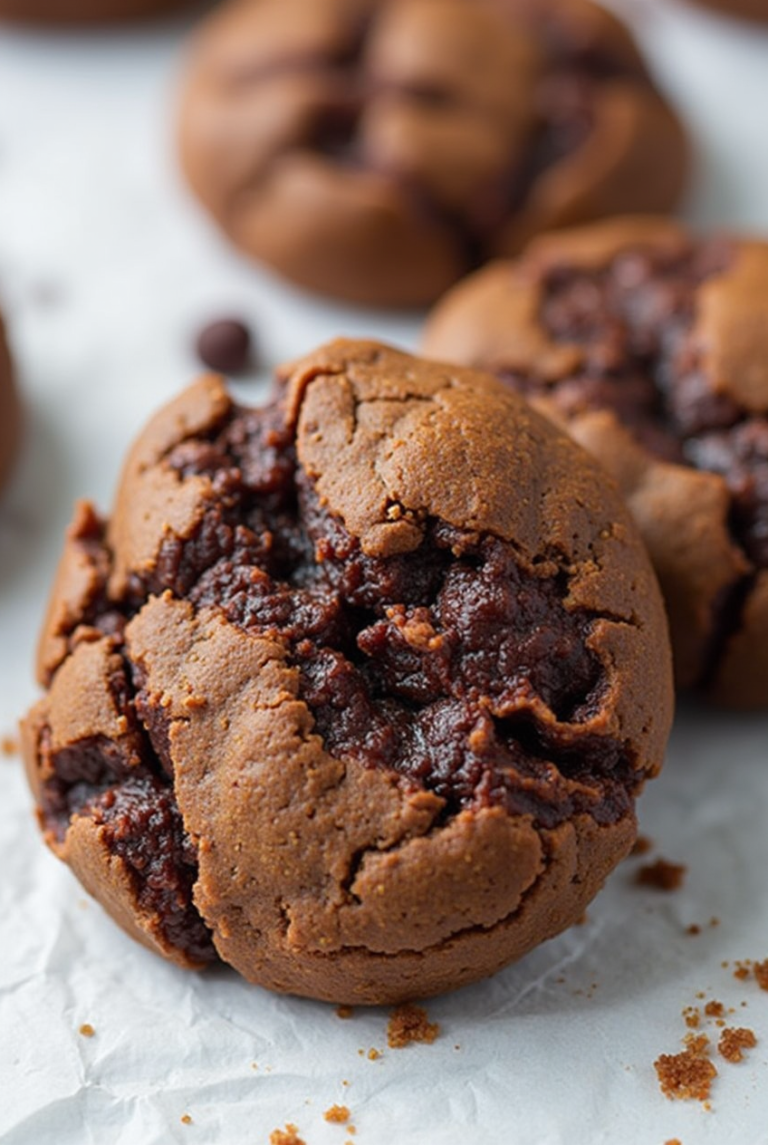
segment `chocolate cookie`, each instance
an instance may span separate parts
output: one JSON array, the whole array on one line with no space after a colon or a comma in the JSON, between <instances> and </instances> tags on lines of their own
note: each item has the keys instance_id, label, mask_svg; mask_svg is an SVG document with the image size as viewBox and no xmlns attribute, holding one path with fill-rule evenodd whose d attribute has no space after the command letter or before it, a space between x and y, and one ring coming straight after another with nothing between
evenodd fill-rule
<instances>
[{"instance_id":1,"label":"chocolate cookie","mask_svg":"<svg viewBox=\"0 0 768 1145\"><path fill-rule=\"evenodd\" d=\"M8 19L16 22L34 24L39 23L59 25L80 24L95 24L146 18L190 5L190 0L0 0L0 20Z\"/></svg>"},{"instance_id":2,"label":"chocolate cookie","mask_svg":"<svg viewBox=\"0 0 768 1145\"><path fill-rule=\"evenodd\" d=\"M0 491L5 483L18 450L21 427L21 414L19 401L15 386L11 360L6 340L3 322L0 317Z\"/></svg>"},{"instance_id":3,"label":"chocolate cookie","mask_svg":"<svg viewBox=\"0 0 768 1145\"><path fill-rule=\"evenodd\" d=\"M678 685L702 689L718 702L737 707L768 706L768 244L723 238L696 238L673 222L636 217L539 239L519 262L493 265L454 289L432 314L424 342L428 354L489 369L527 395L545 395L576 438L596 455L619 482L647 543L668 604Z\"/></svg>"},{"instance_id":4,"label":"chocolate cookie","mask_svg":"<svg viewBox=\"0 0 768 1145\"><path fill-rule=\"evenodd\" d=\"M654 88L627 30L613 17L587 0L228 0L204 24L191 59L181 110L181 157L191 186L235 245L303 286L365 304L418 306L434 299L460 276L492 255L515 253L531 235L548 228L632 210L667 210L677 201L686 168L686 146L680 126Z\"/></svg>"},{"instance_id":5,"label":"chocolate cookie","mask_svg":"<svg viewBox=\"0 0 768 1145\"><path fill-rule=\"evenodd\" d=\"M697 0L698 3L726 15L743 17L764 21L768 20L768 0Z\"/></svg>"},{"instance_id":6,"label":"chocolate cookie","mask_svg":"<svg viewBox=\"0 0 768 1145\"><path fill-rule=\"evenodd\" d=\"M25 754L46 840L130 934L183 966L199 966L218 956L253 981L283 991L344 1002L386 1002L442 991L489 974L575 921L635 838L634 797L660 764L671 718L671 664L663 607L649 561L619 497L590 457L491 376L422 362L374 343L338 341L282 372L283 389L266 409L239 408L216 377L205 377L154 418L129 454L110 523L82 504L70 531L40 646L39 674L49 691L25 722Z\"/></svg>"}]
</instances>

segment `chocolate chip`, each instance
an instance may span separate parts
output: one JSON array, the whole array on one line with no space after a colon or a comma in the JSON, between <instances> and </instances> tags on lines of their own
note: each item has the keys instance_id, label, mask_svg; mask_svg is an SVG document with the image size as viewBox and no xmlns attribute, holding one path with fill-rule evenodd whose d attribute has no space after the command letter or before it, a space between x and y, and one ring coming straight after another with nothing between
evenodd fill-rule
<instances>
[{"instance_id":1,"label":"chocolate chip","mask_svg":"<svg viewBox=\"0 0 768 1145\"><path fill-rule=\"evenodd\" d=\"M221 319L206 325L199 333L196 344L197 354L204 365L217 372L228 374L238 374L244 372L251 362L252 354L252 338L250 329L242 321L235 319Z\"/></svg>"}]
</instances>

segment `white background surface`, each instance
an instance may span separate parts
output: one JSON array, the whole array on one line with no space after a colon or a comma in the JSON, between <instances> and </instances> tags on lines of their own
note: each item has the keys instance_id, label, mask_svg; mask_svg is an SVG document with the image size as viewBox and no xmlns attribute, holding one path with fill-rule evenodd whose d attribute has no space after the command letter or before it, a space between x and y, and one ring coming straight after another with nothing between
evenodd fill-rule
<instances>
[{"instance_id":1,"label":"white background surface","mask_svg":"<svg viewBox=\"0 0 768 1145\"><path fill-rule=\"evenodd\" d=\"M734 718L691 708L680 713L664 774L640 803L641 827L664 856L689 865L685 888L668 896L633 885L638 859L625 863L590 910L588 921L488 982L427 1004L443 1031L435 1045L387 1050L385 1011L361 1010L343 1023L331 1007L268 995L220 969L198 977L168 966L124 937L40 843L18 760L0 758L0 1139L4 1145L149 1145L177 1141L266 1145L271 1130L294 1121L308 1145L343 1144L349 1134L321 1116L333 1102L349 1105L360 1145L482 1142L489 1145L660 1145L674 1137L686 1145L768 1145L768 993L735 980L723 960L768 958L768 717ZM36 698L31 662L42 607L73 500L84 495L108 507L125 445L152 410L190 380L196 368L190 342L201 321L240 311L258 328L266 368L338 333L372 334L414 346L418 319L347 310L292 291L242 261L228 249L187 196L176 174L172 149L172 103L181 57L182 23L146 32L69 38L0 33L0 284L24 393L28 431L22 461L0 507L0 735L14 733L16 717ZM660 77L689 120L698 148L698 174L687 212L694 220L768 230L768 33L662 0L614 0L634 22ZM651 1062L680 1048L683 1010L701 991L739 1009L732 1021L752 1027L760 1042L740 1066L722 1063L708 1113L696 1103L671 1103L660 1094ZM377 1062L359 1054L373 1046L384 1052ZM91 1040L77 1034L86 1021L97 1029ZM691 922L703 925L699 937L684 933Z\"/></svg>"}]
</instances>

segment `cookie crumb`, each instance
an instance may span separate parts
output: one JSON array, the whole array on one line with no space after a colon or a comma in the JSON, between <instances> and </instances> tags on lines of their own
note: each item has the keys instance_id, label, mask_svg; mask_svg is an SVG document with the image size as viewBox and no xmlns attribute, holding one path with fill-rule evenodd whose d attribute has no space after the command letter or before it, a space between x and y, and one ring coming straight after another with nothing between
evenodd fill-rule
<instances>
[{"instance_id":1,"label":"cookie crumb","mask_svg":"<svg viewBox=\"0 0 768 1145\"><path fill-rule=\"evenodd\" d=\"M688 868L683 864L679 864L660 858L651 863L642 866L637 873L636 880L639 885L651 887L666 892L676 891L682 887Z\"/></svg>"},{"instance_id":2,"label":"cookie crumb","mask_svg":"<svg viewBox=\"0 0 768 1145\"><path fill-rule=\"evenodd\" d=\"M291 1123L286 1123L285 1130L275 1129L270 1135L270 1145L307 1145L298 1135L298 1130L297 1126Z\"/></svg>"},{"instance_id":3,"label":"cookie crumb","mask_svg":"<svg viewBox=\"0 0 768 1145\"><path fill-rule=\"evenodd\" d=\"M193 1124L193 1119L188 1113L184 1113L180 1119L182 1124L189 1125Z\"/></svg>"},{"instance_id":4,"label":"cookie crumb","mask_svg":"<svg viewBox=\"0 0 768 1145\"><path fill-rule=\"evenodd\" d=\"M716 1000L711 1000L705 1005L704 1012L707 1017L722 1018L725 1012L725 1008L723 1004Z\"/></svg>"},{"instance_id":5,"label":"cookie crumb","mask_svg":"<svg viewBox=\"0 0 768 1145\"><path fill-rule=\"evenodd\" d=\"M638 835L630 853L630 857L642 856L650 852L653 848L653 842L649 837L642 835Z\"/></svg>"},{"instance_id":6,"label":"cookie crumb","mask_svg":"<svg viewBox=\"0 0 768 1145\"><path fill-rule=\"evenodd\" d=\"M324 1119L328 1122L339 1124L344 1124L348 1122L350 1117L350 1110L345 1105L334 1104L329 1109L324 1112Z\"/></svg>"},{"instance_id":7,"label":"cookie crumb","mask_svg":"<svg viewBox=\"0 0 768 1145\"><path fill-rule=\"evenodd\" d=\"M759 987L763 990L768 991L768 959L753 964L753 973Z\"/></svg>"},{"instance_id":8,"label":"cookie crumb","mask_svg":"<svg viewBox=\"0 0 768 1145\"><path fill-rule=\"evenodd\" d=\"M387 1035L389 1048L403 1048L414 1043L423 1043L430 1044L435 1041L439 1033L439 1024L430 1022L427 1013L423 1008L412 1003L405 1003L398 1006L392 1011L388 1025Z\"/></svg>"},{"instance_id":9,"label":"cookie crumb","mask_svg":"<svg viewBox=\"0 0 768 1145\"><path fill-rule=\"evenodd\" d=\"M718 1051L726 1060L732 1063L739 1063L743 1058L743 1050L754 1048L758 1042L752 1029L732 1027L723 1029L718 1045Z\"/></svg>"},{"instance_id":10,"label":"cookie crumb","mask_svg":"<svg viewBox=\"0 0 768 1145\"><path fill-rule=\"evenodd\" d=\"M368 1060L373 1061L377 1060L381 1057L381 1053L377 1049L372 1047L368 1051L367 1056Z\"/></svg>"},{"instance_id":11,"label":"cookie crumb","mask_svg":"<svg viewBox=\"0 0 768 1145\"><path fill-rule=\"evenodd\" d=\"M682 1145L682 1143L678 1140L680 1139L671 1139L666 1142L665 1141L665 1145Z\"/></svg>"},{"instance_id":12,"label":"cookie crumb","mask_svg":"<svg viewBox=\"0 0 768 1145\"><path fill-rule=\"evenodd\" d=\"M707 1101L710 1095L711 1085L718 1072L714 1064L709 1058L709 1040L706 1035L696 1035L690 1034L685 1037L686 1049L677 1054L662 1054L654 1063L662 1093L670 1099Z\"/></svg>"},{"instance_id":13,"label":"cookie crumb","mask_svg":"<svg viewBox=\"0 0 768 1145\"><path fill-rule=\"evenodd\" d=\"M0 754L7 757L11 757L17 755L19 751L19 742L12 736L5 735L0 738Z\"/></svg>"},{"instance_id":14,"label":"cookie crumb","mask_svg":"<svg viewBox=\"0 0 768 1145\"><path fill-rule=\"evenodd\" d=\"M699 935L701 932L701 927L697 924L690 924L686 929L686 934L693 936Z\"/></svg>"},{"instance_id":15,"label":"cookie crumb","mask_svg":"<svg viewBox=\"0 0 768 1145\"><path fill-rule=\"evenodd\" d=\"M94 1037L96 1032L94 1027L89 1023L83 1023L79 1028L79 1032L81 1036L88 1038Z\"/></svg>"},{"instance_id":16,"label":"cookie crumb","mask_svg":"<svg viewBox=\"0 0 768 1145\"><path fill-rule=\"evenodd\" d=\"M354 1010L352 1006L348 1005L339 1005L335 1011L338 1018L344 1020L348 1020L352 1018L354 1014Z\"/></svg>"},{"instance_id":17,"label":"cookie crumb","mask_svg":"<svg viewBox=\"0 0 768 1145\"><path fill-rule=\"evenodd\" d=\"M700 1024L700 1013L698 1007L688 1006L683 1011L683 1016L686 1026L691 1029L697 1029Z\"/></svg>"}]
</instances>

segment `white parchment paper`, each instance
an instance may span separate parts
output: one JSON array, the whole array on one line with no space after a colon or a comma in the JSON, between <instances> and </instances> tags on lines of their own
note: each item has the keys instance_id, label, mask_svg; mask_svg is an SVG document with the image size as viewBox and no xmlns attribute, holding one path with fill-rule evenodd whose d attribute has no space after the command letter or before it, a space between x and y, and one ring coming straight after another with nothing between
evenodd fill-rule
<instances>
[{"instance_id":1,"label":"white parchment paper","mask_svg":"<svg viewBox=\"0 0 768 1145\"><path fill-rule=\"evenodd\" d=\"M5 1145L165 1145L169 1142L267 1145L271 1131L293 1122L308 1145L344 1144L353 1132L322 1117L333 1103L348 1105L359 1145L498 1143L502 1145L659 1145L676 1138L684 1145L765 1145L768 1140L768 994L732 976L732 960L768 958L768 718L724 716L691 707L680 712L663 777L650 787L640 807L641 826L660 854L689 868L683 889L667 895L634 884L640 858L623 863L580 925L487 982L427 1004L442 1033L434 1045L388 1050L385 1011L359 1009L345 1022L329 1006L269 995L221 969L194 976L168 966L124 937L40 843L18 758L0 755L0 1141ZM183 24L170 24L151 31L61 38L0 32L0 285L24 391L28 432L23 457L0 509L0 736L15 734L15 719L37 696L30 665L42 607L74 498L85 495L108 507L125 446L152 410L190 380L196 368L190 345L198 324L220 314L243 313L259 331L265 370L337 333L375 335L414 347L419 320L342 308L292 290L234 255L188 198L174 169L171 122ZM689 118L697 144L699 172L687 214L696 221L768 229L768 34L663 0L615 0L634 22L664 83ZM651 1065L658 1054L680 1049L683 1008L714 997L737 1011L728 1021L753 1028L759 1043L738 1066L719 1061L710 1110L662 1097ZM258 398L260 380L244 389Z\"/></svg>"}]
</instances>

